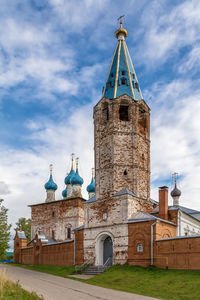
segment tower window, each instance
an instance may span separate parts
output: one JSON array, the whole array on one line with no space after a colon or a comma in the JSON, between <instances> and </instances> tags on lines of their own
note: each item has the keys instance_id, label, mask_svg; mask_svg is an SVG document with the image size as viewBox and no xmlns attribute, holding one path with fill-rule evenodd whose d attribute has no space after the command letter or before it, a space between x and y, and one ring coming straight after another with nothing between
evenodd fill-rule
<instances>
[{"instance_id":1,"label":"tower window","mask_svg":"<svg viewBox=\"0 0 200 300\"><path fill-rule=\"evenodd\" d=\"M53 229L52 231L52 238L54 241L55 237L55 233Z\"/></svg>"},{"instance_id":2,"label":"tower window","mask_svg":"<svg viewBox=\"0 0 200 300\"><path fill-rule=\"evenodd\" d=\"M135 77L134 72L132 75L133 80Z\"/></svg>"},{"instance_id":3,"label":"tower window","mask_svg":"<svg viewBox=\"0 0 200 300\"><path fill-rule=\"evenodd\" d=\"M144 107L140 107L139 110L139 127L140 133L145 133L146 130L148 125L147 120L146 111L142 108Z\"/></svg>"},{"instance_id":4,"label":"tower window","mask_svg":"<svg viewBox=\"0 0 200 300\"><path fill-rule=\"evenodd\" d=\"M112 85L111 82L108 82L108 87L109 89Z\"/></svg>"},{"instance_id":5,"label":"tower window","mask_svg":"<svg viewBox=\"0 0 200 300\"><path fill-rule=\"evenodd\" d=\"M125 75L125 71L123 69L122 74L123 75Z\"/></svg>"},{"instance_id":6,"label":"tower window","mask_svg":"<svg viewBox=\"0 0 200 300\"><path fill-rule=\"evenodd\" d=\"M53 211L52 213L52 217L55 217L55 212Z\"/></svg>"},{"instance_id":7,"label":"tower window","mask_svg":"<svg viewBox=\"0 0 200 300\"><path fill-rule=\"evenodd\" d=\"M103 119L106 121L110 120L109 119L109 110L108 105L106 102L103 108Z\"/></svg>"},{"instance_id":8,"label":"tower window","mask_svg":"<svg viewBox=\"0 0 200 300\"><path fill-rule=\"evenodd\" d=\"M119 114L119 116L120 120L124 121L128 121L128 106L126 105L120 105Z\"/></svg>"},{"instance_id":9,"label":"tower window","mask_svg":"<svg viewBox=\"0 0 200 300\"><path fill-rule=\"evenodd\" d=\"M126 79L124 78L122 79L121 80L121 84L124 85L126 84Z\"/></svg>"},{"instance_id":10,"label":"tower window","mask_svg":"<svg viewBox=\"0 0 200 300\"><path fill-rule=\"evenodd\" d=\"M71 227L67 228L67 238L70 239L71 239L71 228L69 228Z\"/></svg>"},{"instance_id":11,"label":"tower window","mask_svg":"<svg viewBox=\"0 0 200 300\"><path fill-rule=\"evenodd\" d=\"M137 82L135 82L135 88L139 90L139 86Z\"/></svg>"},{"instance_id":12,"label":"tower window","mask_svg":"<svg viewBox=\"0 0 200 300\"><path fill-rule=\"evenodd\" d=\"M110 76L111 76L112 79L114 76L112 72Z\"/></svg>"},{"instance_id":13,"label":"tower window","mask_svg":"<svg viewBox=\"0 0 200 300\"><path fill-rule=\"evenodd\" d=\"M127 171L125 169L124 174L125 175L127 175Z\"/></svg>"}]
</instances>

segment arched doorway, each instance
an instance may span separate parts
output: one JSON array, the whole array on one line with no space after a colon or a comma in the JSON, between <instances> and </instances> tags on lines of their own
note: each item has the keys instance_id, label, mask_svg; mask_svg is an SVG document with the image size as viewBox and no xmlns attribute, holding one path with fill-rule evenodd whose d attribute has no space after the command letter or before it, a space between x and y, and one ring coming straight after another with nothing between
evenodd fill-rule
<instances>
[{"instance_id":1,"label":"arched doorway","mask_svg":"<svg viewBox=\"0 0 200 300\"><path fill-rule=\"evenodd\" d=\"M96 239L96 246L95 244L96 252L96 256L95 265L103 265L107 262L108 265L112 265L113 263L113 237L110 233L104 232L100 234L99 234L97 238Z\"/></svg>"},{"instance_id":2,"label":"arched doorway","mask_svg":"<svg viewBox=\"0 0 200 300\"><path fill-rule=\"evenodd\" d=\"M103 243L103 266L106 262L107 264L108 265L112 265L113 259L113 245L112 240L110 236L106 237L106 238Z\"/></svg>"}]
</instances>

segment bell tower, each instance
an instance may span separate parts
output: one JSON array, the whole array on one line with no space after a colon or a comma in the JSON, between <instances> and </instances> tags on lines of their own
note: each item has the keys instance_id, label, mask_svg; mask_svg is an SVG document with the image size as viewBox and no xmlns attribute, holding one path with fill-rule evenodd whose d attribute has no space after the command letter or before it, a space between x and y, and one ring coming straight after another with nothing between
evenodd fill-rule
<instances>
[{"instance_id":1,"label":"bell tower","mask_svg":"<svg viewBox=\"0 0 200 300\"><path fill-rule=\"evenodd\" d=\"M150 109L143 99L139 84L132 62L125 40L128 34L126 29L122 28L122 18L120 21L120 28L114 33L118 40L105 85L103 91L102 99L98 102L94 108L94 124L95 158L95 174L96 200L104 199L108 199L113 195L123 189L127 188L141 199L149 200L150 194Z\"/></svg>"}]
</instances>

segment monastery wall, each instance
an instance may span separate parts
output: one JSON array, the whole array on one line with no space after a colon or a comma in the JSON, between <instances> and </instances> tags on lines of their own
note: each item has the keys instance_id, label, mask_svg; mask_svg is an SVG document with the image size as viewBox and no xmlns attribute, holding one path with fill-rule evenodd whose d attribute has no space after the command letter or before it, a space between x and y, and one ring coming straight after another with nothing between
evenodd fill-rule
<instances>
[{"instance_id":1,"label":"monastery wall","mask_svg":"<svg viewBox=\"0 0 200 300\"><path fill-rule=\"evenodd\" d=\"M23 264L32 264L33 266L34 262L34 248L32 247L29 247L21 249L20 258L20 263Z\"/></svg>"},{"instance_id":2,"label":"monastery wall","mask_svg":"<svg viewBox=\"0 0 200 300\"><path fill-rule=\"evenodd\" d=\"M153 220L151 221L141 222L129 223L128 226L128 264L132 265L149 266L151 262L151 225L156 222ZM158 221L153 227L154 252L155 254L155 240L159 237L171 237L176 236L176 226L166 223L167 222ZM140 252L138 248L140 244L143 250Z\"/></svg>"},{"instance_id":3,"label":"monastery wall","mask_svg":"<svg viewBox=\"0 0 200 300\"><path fill-rule=\"evenodd\" d=\"M14 249L15 256L13 262L18 263L36 265L51 265L66 266L70 266L74 265L79 265L83 264L84 260L83 237L83 230L78 230L80 231L75 231L75 245L73 240L52 244L42 244L40 240L36 239L34 246ZM75 250L75 261L74 258L74 248Z\"/></svg>"},{"instance_id":4,"label":"monastery wall","mask_svg":"<svg viewBox=\"0 0 200 300\"><path fill-rule=\"evenodd\" d=\"M154 264L155 266L163 268L176 269L181 269L200 270L200 258L199 260L200 252L200 236L190 236L186 237L178 237L170 239L162 240L156 240L156 244Z\"/></svg>"}]
</instances>

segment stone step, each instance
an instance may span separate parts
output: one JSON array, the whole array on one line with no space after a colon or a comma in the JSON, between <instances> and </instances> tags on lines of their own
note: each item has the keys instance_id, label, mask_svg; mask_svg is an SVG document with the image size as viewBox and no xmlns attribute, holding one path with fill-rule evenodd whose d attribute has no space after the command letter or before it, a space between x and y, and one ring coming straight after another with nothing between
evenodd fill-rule
<instances>
[{"instance_id":1,"label":"stone step","mask_svg":"<svg viewBox=\"0 0 200 300\"><path fill-rule=\"evenodd\" d=\"M108 267L102 266L91 266L86 270L85 270L84 274L89 275L96 275L100 274L104 272L108 269Z\"/></svg>"}]
</instances>

